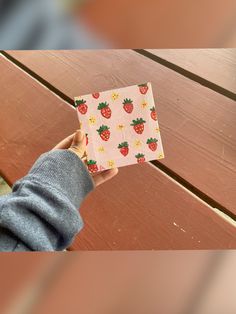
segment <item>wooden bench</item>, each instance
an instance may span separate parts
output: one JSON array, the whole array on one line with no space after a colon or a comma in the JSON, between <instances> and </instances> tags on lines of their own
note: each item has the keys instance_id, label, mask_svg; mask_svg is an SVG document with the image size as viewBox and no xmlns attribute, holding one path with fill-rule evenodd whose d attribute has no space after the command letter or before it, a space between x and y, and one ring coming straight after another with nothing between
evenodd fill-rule
<instances>
[{"instance_id":1,"label":"wooden bench","mask_svg":"<svg viewBox=\"0 0 236 314\"><path fill-rule=\"evenodd\" d=\"M235 191L235 126L232 122L236 115L235 104L232 99L208 88L154 60L131 50L111 50L103 51L10 51L3 53L0 65L2 74L0 80L1 91L0 100L1 111L0 124L0 171L10 184L25 174L37 157L55 145L61 139L74 131L78 126L76 113L72 105L74 96L91 92L129 85L145 81L152 81L166 157L163 161L152 164L148 163L141 166L130 166L120 170L119 174L115 179L92 192L84 202L80 210L85 221L85 226L72 245L72 249L145 249L236 248L236 231L234 222L236 211L234 206L236 202Z\"/></svg>"}]
</instances>

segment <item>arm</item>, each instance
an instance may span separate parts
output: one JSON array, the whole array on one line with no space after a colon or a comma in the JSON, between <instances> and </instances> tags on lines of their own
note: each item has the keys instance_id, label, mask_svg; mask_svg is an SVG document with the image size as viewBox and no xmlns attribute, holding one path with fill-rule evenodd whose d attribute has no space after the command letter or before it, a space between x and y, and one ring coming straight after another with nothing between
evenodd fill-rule
<instances>
[{"instance_id":1,"label":"arm","mask_svg":"<svg viewBox=\"0 0 236 314\"><path fill-rule=\"evenodd\" d=\"M74 237L82 227L83 223L80 215L77 209L79 208L81 203L86 196L94 188L94 183L82 161L72 151L66 150L54 150L41 156L36 162L28 174L23 178L14 184L12 193L0 199L0 251L47 251L62 250L70 245Z\"/></svg>"}]
</instances>

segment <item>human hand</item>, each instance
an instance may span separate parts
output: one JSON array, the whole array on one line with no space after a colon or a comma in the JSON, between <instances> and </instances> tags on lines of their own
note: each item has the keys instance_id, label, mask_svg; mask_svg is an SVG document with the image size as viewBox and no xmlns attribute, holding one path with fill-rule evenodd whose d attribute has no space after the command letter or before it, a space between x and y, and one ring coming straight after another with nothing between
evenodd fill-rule
<instances>
[{"instance_id":1,"label":"human hand","mask_svg":"<svg viewBox=\"0 0 236 314\"><path fill-rule=\"evenodd\" d=\"M56 145L53 149L68 149L74 153L86 164L87 159L86 158L86 137L83 131L82 130L78 130L73 134L72 134L66 138ZM97 186L109 180L115 176L118 172L118 168L114 168L114 169L105 170L105 171L97 173L91 175L93 179L95 186Z\"/></svg>"}]
</instances>

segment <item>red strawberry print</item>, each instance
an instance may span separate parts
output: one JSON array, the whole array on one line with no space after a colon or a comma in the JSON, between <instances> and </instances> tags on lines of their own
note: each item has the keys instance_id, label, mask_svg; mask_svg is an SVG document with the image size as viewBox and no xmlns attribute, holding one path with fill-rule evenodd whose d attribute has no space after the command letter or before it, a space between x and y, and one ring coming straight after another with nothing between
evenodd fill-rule
<instances>
[{"instance_id":1,"label":"red strawberry print","mask_svg":"<svg viewBox=\"0 0 236 314\"><path fill-rule=\"evenodd\" d=\"M140 163L146 162L145 161L145 155L140 153L134 156L137 158L137 162Z\"/></svg>"},{"instance_id":2,"label":"red strawberry print","mask_svg":"<svg viewBox=\"0 0 236 314\"><path fill-rule=\"evenodd\" d=\"M111 117L111 113L112 113L108 103L106 102L101 102L103 103L99 103L99 105L97 109L101 111L102 116L108 119Z\"/></svg>"},{"instance_id":3,"label":"red strawberry print","mask_svg":"<svg viewBox=\"0 0 236 314\"><path fill-rule=\"evenodd\" d=\"M127 99L124 99L123 103L123 107L126 112L128 113L132 113L134 107L133 105L133 101L131 99L125 98Z\"/></svg>"},{"instance_id":4,"label":"red strawberry print","mask_svg":"<svg viewBox=\"0 0 236 314\"><path fill-rule=\"evenodd\" d=\"M108 141L110 137L110 133L109 128L108 126L102 125L97 131L99 134L102 140L107 141Z\"/></svg>"},{"instance_id":5,"label":"red strawberry print","mask_svg":"<svg viewBox=\"0 0 236 314\"><path fill-rule=\"evenodd\" d=\"M86 134L86 147L88 144L88 134L86 132L85 136Z\"/></svg>"},{"instance_id":6,"label":"red strawberry print","mask_svg":"<svg viewBox=\"0 0 236 314\"><path fill-rule=\"evenodd\" d=\"M155 108L156 107L153 107L149 110L151 110L151 118L156 121L157 121L157 114Z\"/></svg>"},{"instance_id":7,"label":"red strawberry print","mask_svg":"<svg viewBox=\"0 0 236 314\"><path fill-rule=\"evenodd\" d=\"M120 152L123 156L127 156L129 152L129 147L128 142L122 142L124 143L120 143L118 146L119 150L120 148Z\"/></svg>"},{"instance_id":8,"label":"red strawberry print","mask_svg":"<svg viewBox=\"0 0 236 314\"><path fill-rule=\"evenodd\" d=\"M137 118L137 119L132 121L134 122L130 125L133 126L134 129L137 134L142 134L144 130L144 123L146 123L146 121L141 118Z\"/></svg>"},{"instance_id":9,"label":"red strawberry print","mask_svg":"<svg viewBox=\"0 0 236 314\"><path fill-rule=\"evenodd\" d=\"M98 167L96 163L97 163L97 162L93 160L89 160L87 163L88 169L91 173L94 173L98 171Z\"/></svg>"},{"instance_id":10,"label":"red strawberry print","mask_svg":"<svg viewBox=\"0 0 236 314\"><path fill-rule=\"evenodd\" d=\"M149 150L156 151L157 147L157 141L159 141L155 138L149 138L146 143L147 143L149 148L151 149Z\"/></svg>"},{"instance_id":11,"label":"red strawberry print","mask_svg":"<svg viewBox=\"0 0 236 314\"><path fill-rule=\"evenodd\" d=\"M148 87L146 83L144 84L137 85L139 86L140 93L142 94L146 94L148 90Z\"/></svg>"},{"instance_id":12,"label":"red strawberry print","mask_svg":"<svg viewBox=\"0 0 236 314\"><path fill-rule=\"evenodd\" d=\"M96 93L93 93L92 96L96 99L98 99L100 95L97 91Z\"/></svg>"},{"instance_id":13,"label":"red strawberry print","mask_svg":"<svg viewBox=\"0 0 236 314\"><path fill-rule=\"evenodd\" d=\"M82 114L86 114L87 112L88 106L86 105L86 101L82 99L83 100L77 100L75 101L76 105L75 105L80 113Z\"/></svg>"}]
</instances>

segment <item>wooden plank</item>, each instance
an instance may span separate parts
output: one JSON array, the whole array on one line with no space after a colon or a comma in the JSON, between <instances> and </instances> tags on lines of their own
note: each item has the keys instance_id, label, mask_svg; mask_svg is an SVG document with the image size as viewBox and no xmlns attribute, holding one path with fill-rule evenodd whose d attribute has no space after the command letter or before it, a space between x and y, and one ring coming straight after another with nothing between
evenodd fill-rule
<instances>
[{"instance_id":1,"label":"wooden plank","mask_svg":"<svg viewBox=\"0 0 236 314\"><path fill-rule=\"evenodd\" d=\"M73 249L122 249L207 248L236 248L236 236L235 227L220 217L208 206L197 199L171 179L149 164L144 164L140 166L132 166L120 169L119 175L113 180L97 188L84 202L81 209L82 215L85 220L85 228L76 240ZM57 97L7 60L1 56L0 63L1 76L0 81L1 90L0 97L1 110L0 127L1 141L0 170L10 182L24 175L39 154L51 148L59 140L72 132L77 126L77 117L74 109L63 102Z\"/></svg>"},{"instance_id":2,"label":"wooden plank","mask_svg":"<svg viewBox=\"0 0 236 314\"><path fill-rule=\"evenodd\" d=\"M147 51L154 55L159 57L199 76L204 79L208 81L218 85L236 94L236 49L148 49Z\"/></svg>"},{"instance_id":3,"label":"wooden plank","mask_svg":"<svg viewBox=\"0 0 236 314\"><path fill-rule=\"evenodd\" d=\"M72 98L77 95L124 86L146 81L152 81L157 106L166 159L160 162L206 195L217 202L216 208L221 206L236 214L236 192L236 178L235 174L236 162L236 123L236 107L233 101L147 58L129 50L110 50L106 51L18 51L10 52L10 55L17 59L66 95Z\"/></svg>"},{"instance_id":4,"label":"wooden plank","mask_svg":"<svg viewBox=\"0 0 236 314\"><path fill-rule=\"evenodd\" d=\"M67 135L72 134L78 126L78 122L73 108L54 95L44 87L24 73L2 57L0 57L0 65L1 69L0 86L1 89L0 98L1 113L0 118L0 173L11 186L16 180L25 175L39 155L50 149Z\"/></svg>"},{"instance_id":5,"label":"wooden plank","mask_svg":"<svg viewBox=\"0 0 236 314\"><path fill-rule=\"evenodd\" d=\"M119 176L113 180L112 185L101 186L96 190L98 198L94 198L92 194L88 196L89 207L87 201L82 205L81 212L87 226L80 234L75 241L74 248L90 250L91 249L105 250L106 249L142 250L163 249L189 249L193 248L200 249L211 249L236 247L236 228L213 212L211 208L207 206L162 173L158 170L154 171L145 164L139 167L131 166L121 169ZM97 243L95 248L93 244L94 240ZM217 228L217 232L210 229ZM227 241L221 245L221 241ZM228 230L228 235L224 234Z\"/></svg>"}]
</instances>

